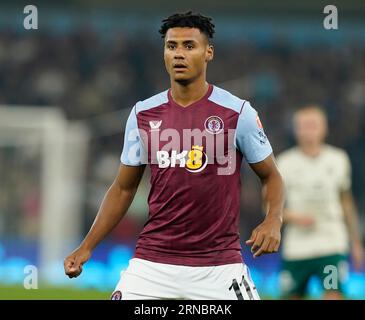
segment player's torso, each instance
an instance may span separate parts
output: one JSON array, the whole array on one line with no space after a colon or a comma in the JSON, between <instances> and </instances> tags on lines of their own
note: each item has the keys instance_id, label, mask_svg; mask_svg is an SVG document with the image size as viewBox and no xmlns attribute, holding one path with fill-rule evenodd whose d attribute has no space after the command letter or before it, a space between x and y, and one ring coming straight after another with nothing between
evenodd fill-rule
<instances>
[{"instance_id":1,"label":"player's torso","mask_svg":"<svg viewBox=\"0 0 365 320\"><path fill-rule=\"evenodd\" d=\"M297 148L291 150L281 158L279 156L279 166L284 179L286 190L287 208L295 213L313 217L315 221L314 225L305 227L293 224L286 225L283 244L283 255L288 259L302 259L329 254L344 253L347 249L347 236L343 218L343 214L340 197L341 184L344 178L345 170L341 156L330 147L326 145L319 156L315 158L311 158L305 155Z\"/></svg>"},{"instance_id":2,"label":"player's torso","mask_svg":"<svg viewBox=\"0 0 365 320\"><path fill-rule=\"evenodd\" d=\"M333 218L340 213L337 207L339 206L340 188L344 173L343 162L339 160L335 153L325 147L318 157L312 158L305 155L298 149L293 152L287 160L282 173L284 178L287 192L287 198L289 206L299 211L308 212L319 215L319 218L324 219Z\"/></svg>"},{"instance_id":3,"label":"player's torso","mask_svg":"<svg viewBox=\"0 0 365 320\"><path fill-rule=\"evenodd\" d=\"M221 248L240 250L238 231L238 224L240 185L240 170L242 155L234 146L235 133L239 112L215 103L208 98L213 90L212 85L206 96L195 103L186 107L179 106L169 97L162 103L157 106L140 111L137 107L137 120L141 138L148 156L148 162L151 168L151 189L149 197L149 217L144 229L140 236L139 243L142 246L153 243L155 250L176 252L178 250L197 253Z\"/></svg>"}]
</instances>

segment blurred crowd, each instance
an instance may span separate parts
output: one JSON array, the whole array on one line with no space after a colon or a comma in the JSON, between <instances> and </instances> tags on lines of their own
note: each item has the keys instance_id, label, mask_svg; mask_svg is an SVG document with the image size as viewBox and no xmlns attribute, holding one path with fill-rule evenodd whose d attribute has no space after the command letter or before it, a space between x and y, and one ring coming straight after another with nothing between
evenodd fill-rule
<instances>
[{"instance_id":1,"label":"blurred crowd","mask_svg":"<svg viewBox=\"0 0 365 320\"><path fill-rule=\"evenodd\" d=\"M294 143L291 133L291 117L295 108L307 103L315 103L323 106L328 113L330 125L329 142L348 151L352 160L354 176L354 192L360 211L365 211L365 201L362 195L365 189L365 167L362 163L365 156L365 47L355 43L348 43L342 46L331 46L315 43L305 47L296 47L282 39L268 43L251 43L242 39L242 41L215 42L215 58L208 69L208 80L251 102L259 112L266 131L276 152L280 152ZM167 88L169 84L162 57L163 44L161 39L140 33L131 35L121 32L106 36L87 28L82 28L71 33L19 33L9 30L0 33L0 105L19 105L60 106L69 120L84 120L110 112L132 107L135 103ZM88 188L85 201L85 231L89 228L104 193L114 177L122 148L123 135L122 126L120 132L113 135L93 138L88 159ZM259 194L254 186L258 182L245 170L248 177L244 182L242 209L244 216L241 220L243 233L247 233L260 218ZM140 228L146 215L145 198L133 207L138 221L128 220L115 232L116 237L130 236ZM1 185L8 186L13 182L19 191L28 179L26 169L22 176L18 172L16 183L11 172L1 172ZM21 200L37 202L33 194L26 198L14 193L14 199L0 200L0 216L9 208L9 203L17 203ZM34 210L35 206L23 203L22 210ZM5 161L4 150L0 148L0 161ZM146 196L149 188L143 187L141 193ZM99 129L89 125L92 133Z\"/></svg>"}]
</instances>

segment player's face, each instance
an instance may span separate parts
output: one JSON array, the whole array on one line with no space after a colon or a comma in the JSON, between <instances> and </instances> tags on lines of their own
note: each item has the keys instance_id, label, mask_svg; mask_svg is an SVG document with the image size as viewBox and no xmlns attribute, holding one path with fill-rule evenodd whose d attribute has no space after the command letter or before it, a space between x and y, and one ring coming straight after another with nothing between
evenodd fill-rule
<instances>
[{"instance_id":1,"label":"player's face","mask_svg":"<svg viewBox=\"0 0 365 320\"><path fill-rule=\"evenodd\" d=\"M318 144L322 143L325 138L327 131L326 119L323 114L318 111L314 110L305 110L300 112L296 115L294 123L295 125L295 133L297 140L299 144Z\"/></svg>"},{"instance_id":2,"label":"player's face","mask_svg":"<svg viewBox=\"0 0 365 320\"><path fill-rule=\"evenodd\" d=\"M209 43L207 38L198 28L185 28L177 27L168 29L165 37L164 54L165 65L171 79L177 82L188 84L193 82L198 78L205 75L207 62L213 59L213 47Z\"/></svg>"}]
</instances>

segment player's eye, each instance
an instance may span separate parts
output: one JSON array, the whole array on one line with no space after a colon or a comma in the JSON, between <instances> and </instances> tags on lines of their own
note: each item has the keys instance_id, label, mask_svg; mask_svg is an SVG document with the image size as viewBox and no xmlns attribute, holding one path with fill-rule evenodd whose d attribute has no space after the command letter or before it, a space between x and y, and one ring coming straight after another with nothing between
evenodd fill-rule
<instances>
[{"instance_id":1,"label":"player's eye","mask_svg":"<svg viewBox=\"0 0 365 320\"><path fill-rule=\"evenodd\" d=\"M175 47L175 45L173 44L167 44L166 47L171 50L173 50Z\"/></svg>"},{"instance_id":2,"label":"player's eye","mask_svg":"<svg viewBox=\"0 0 365 320\"><path fill-rule=\"evenodd\" d=\"M193 44L187 44L186 47L189 51L190 50L194 48Z\"/></svg>"}]
</instances>

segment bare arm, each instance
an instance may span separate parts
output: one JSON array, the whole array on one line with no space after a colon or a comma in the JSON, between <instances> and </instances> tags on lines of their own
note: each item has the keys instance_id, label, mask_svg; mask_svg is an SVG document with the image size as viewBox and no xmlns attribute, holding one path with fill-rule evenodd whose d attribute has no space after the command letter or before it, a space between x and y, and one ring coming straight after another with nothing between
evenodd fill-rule
<instances>
[{"instance_id":1,"label":"bare arm","mask_svg":"<svg viewBox=\"0 0 365 320\"><path fill-rule=\"evenodd\" d=\"M353 261L354 261L354 265L357 270L361 270L362 268L364 257L364 251L363 249L361 233L359 228L360 224L358 218L357 210L354 201L351 191L346 191L341 193L341 202L343 209L344 214L344 218L348 231L350 237L350 241Z\"/></svg>"},{"instance_id":2,"label":"bare arm","mask_svg":"<svg viewBox=\"0 0 365 320\"><path fill-rule=\"evenodd\" d=\"M250 165L253 170L260 178L262 185L263 199L264 209L266 213L266 216L264 220L252 233L250 239L246 243L252 246L251 252L255 252L254 257L260 256L261 254L268 253L277 252L280 246L281 234L280 232L283 220L284 188L282 178L275 163L273 155L260 162Z\"/></svg>"},{"instance_id":3,"label":"bare arm","mask_svg":"<svg viewBox=\"0 0 365 320\"><path fill-rule=\"evenodd\" d=\"M65 273L70 277L77 277L82 271L82 265L89 259L94 248L108 235L124 216L133 200L139 184L144 172L145 166L139 166L135 167L131 166L126 166L121 164L117 176L105 195L93 224L90 230L79 247L66 258L64 262Z\"/></svg>"}]
</instances>

